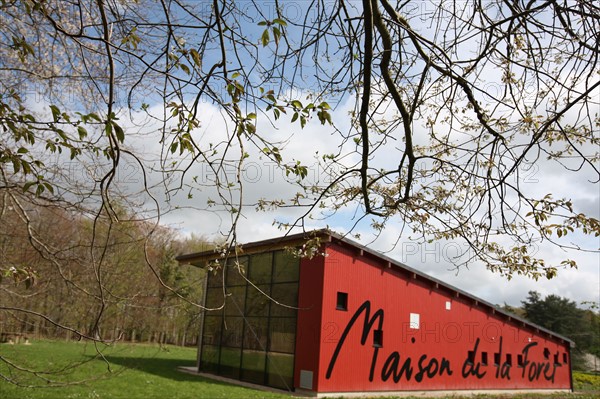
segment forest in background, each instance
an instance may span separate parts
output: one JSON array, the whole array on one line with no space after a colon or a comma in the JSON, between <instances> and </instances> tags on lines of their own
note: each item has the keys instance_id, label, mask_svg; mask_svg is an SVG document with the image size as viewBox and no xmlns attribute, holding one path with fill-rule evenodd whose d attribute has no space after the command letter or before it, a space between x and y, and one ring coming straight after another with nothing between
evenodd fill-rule
<instances>
[{"instance_id":1,"label":"forest in background","mask_svg":"<svg viewBox=\"0 0 600 399\"><path fill-rule=\"evenodd\" d=\"M515 307L504 304L503 309L538 325L572 340L574 344L571 349L573 368L579 370L587 370L591 369L596 371L600 370L600 316L597 303L582 303L587 309L581 308L576 302L564 297L552 294L544 297L536 291L530 291L526 299L521 302L521 306ZM591 359L589 355L594 355Z\"/></svg>"},{"instance_id":2,"label":"forest in background","mask_svg":"<svg viewBox=\"0 0 600 399\"><path fill-rule=\"evenodd\" d=\"M81 339L81 332L99 339L167 343L181 345L197 344L200 310L196 304L201 302L203 269L179 265L175 258L180 253L206 250L211 247L204 239L194 236L184 238L176 230L140 220L131 209L121 208L116 210L119 215L120 223L107 223L107 215L91 216L76 210L67 210L55 204L41 201L34 203L22 200L14 194L0 197L0 261L7 271L0 277L0 301L5 310L0 314L0 335L5 338L17 334L30 338Z\"/></svg>"}]
</instances>

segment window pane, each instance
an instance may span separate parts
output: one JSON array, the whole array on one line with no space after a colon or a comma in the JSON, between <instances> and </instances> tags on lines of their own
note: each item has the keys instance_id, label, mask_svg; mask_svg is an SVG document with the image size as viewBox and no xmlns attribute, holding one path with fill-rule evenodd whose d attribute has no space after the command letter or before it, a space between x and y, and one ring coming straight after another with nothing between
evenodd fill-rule
<instances>
[{"instance_id":1,"label":"window pane","mask_svg":"<svg viewBox=\"0 0 600 399\"><path fill-rule=\"evenodd\" d=\"M244 350L242 360L242 380L258 384L265 384L265 375L266 353L261 351Z\"/></svg>"},{"instance_id":2,"label":"window pane","mask_svg":"<svg viewBox=\"0 0 600 399\"><path fill-rule=\"evenodd\" d=\"M249 285L247 289L246 308L246 315L251 316L268 316L270 300L271 299L267 296L270 295L270 285L257 285L257 288Z\"/></svg>"},{"instance_id":3,"label":"window pane","mask_svg":"<svg viewBox=\"0 0 600 399\"><path fill-rule=\"evenodd\" d=\"M227 291L228 295L225 301L225 307L224 314L227 316L239 316L243 315L244 310L245 296L246 286L237 286L235 287L228 287Z\"/></svg>"},{"instance_id":4,"label":"window pane","mask_svg":"<svg viewBox=\"0 0 600 399\"><path fill-rule=\"evenodd\" d=\"M244 340L243 345L244 349L251 349L255 350L266 351L267 343L268 325L269 321L267 317L257 318L259 317L248 317L246 320L244 330Z\"/></svg>"},{"instance_id":5,"label":"window pane","mask_svg":"<svg viewBox=\"0 0 600 399\"><path fill-rule=\"evenodd\" d=\"M239 285L245 285L246 283L245 277L248 269L248 257L240 257L237 259L230 259L227 264L227 277L226 282L228 287Z\"/></svg>"},{"instance_id":6,"label":"window pane","mask_svg":"<svg viewBox=\"0 0 600 399\"><path fill-rule=\"evenodd\" d=\"M297 306L298 288L298 283L282 283L280 284L274 284L272 288L272 298L279 303L287 306L282 306L275 303L271 303L271 316L280 316L295 317L297 310L288 306L294 307Z\"/></svg>"},{"instance_id":7,"label":"window pane","mask_svg":"<svg viewBox=\"0 0 600 399\"><path fill-rule=\"evenodd\" d=\"M241 349L235 348L231 348L221 347L221 362L219 372L220 375L232 378L239 379L240 373Z\"/></svg>"},{"instance_id":8,"label":"window pane","mask_svg":"<svg viewBox=\"0 0 600 399\"><path fill-rule=\"evenodd\" d=\"M504 362L510 366L512 366L512 354L506 354L506 362Z\"/></svg>"},{"instance_id":9,"label":"window pane","mask_svg":"<svg viewBox=\"0 0 600 399\"><path fill-rule=\"evenodd\" d=\"M295 257L290 253L286 251L276 251L274 254L275 260L273 278L273 282L294 282L299 280L299 258Z\"/></svg>"},{"instance_id":10,"label":"window pane","mask_svg":"<svg viewBox=\"0 0 600 399\"><path fill-rule=\"evenodd\" d=\"M410 313L410 322L409 327L412 329L420 329L420 314L416 313Z\"/></svg>"},{"instance_id":11,"label":"window pane","mask_svg":"<svg viewBox=\"0 0 600 399\"><path fill-rule=\"evenodd\" d=\"M296 318L272 318L270 321L270 351L290 353L294 353L295 348Z\"/></svg>"},{"instance_id":12,"label":"window pane","mask_svg":"<svg viewBox=\"0 0 600 399\"><path fill-rule=\"evenodd\" d=\"M293 379L294 357L293 355L277 353L268 353L267 358L267 368L268 380L267 384L270 386L286 389L290 389L293 385Z\"/></svg>"},{"instance_id":13,"label":"window pane","mask_svg":"<svg viewBox=\"0 0 600 399\"><path fill-rule=\"evenodd\" d=\"M222 338L221 342L223 346L234 347L238 348L242 346L242 341L243 317L229 317L225 316L222 328Z\"/></svg>"},{"instance_id":14,"label":"window pane","mask_svg":"<svg viewBox=\"0 0 600 399\"><path fill-rule=\"evenodd\" d=\"M476 352L472 350L470 350L469 352L468 350L467 360L467 364L471 365L474 364Z\"/></svg>"},{"instance_id":15,"label":"window pane","mask_svg":"<svg viewBox=\"0 0 600 399\"><path fill-rule=\"evenodd\" d=\"M210 315L206 314L204 318L203 337L203 344L210 345L219 345L220 343L221 326L222 318L220 315Z\"/></svg>"},{"instance_id":16,"label":"window pane","mask_svg":"<svg viewBox=\"0 0 600 399\"><path fill-rule=\"evenodd\" d=\"M209 309L214 309L218 308L222 306L224 302L224 295L222 285L217 287L212 287L207 289L205 306Z\"/></svg>"},{"instance_id":17,"label":"window pane","mask_svg":"<svg viewBox=\"0 0 600 399\"><path fill-rule=\"evenodd\" d=\"M223 283L223 270L222 266L217 267L215 266L213 270L208 270L207 272L208 280L208 284L207 282L208 287L222 287Z\"/></svg>"},{"instance_id":18,"label":"window pane","mask_svg":"<svg viewBox=\"0 0 600 399\"><path fill-rule=\"evenodd\" d=\"M255 284L263 284L271 282L272 266L272 252L267 253L252 255L250 263L249 279Z\"/></svg>"},{"instance_id":19,"label":"window pane","mask_svg":"<svg viewBox=\"0 0 600 399\"><path fill-rule=\"evenodd\" d=\"M373 333L373 347L383 347L383 330L374 330Z\"/></svg>"},{"instance_id":20,"label":"window pane","mask_svg":"<svg viewBox=\"0 0 600 399\"><path fill-rule=\"evenodd\" d=\"M344 292L337 292L336 310L340 310L347 311L348 309L348 293Z\"/></svg>"},{"instance_id":21,"label":"window pane","mask_svg":"<svg viewBox=\"0 0 600 399\"><path fill-rule=\"evenodd\" d=\"M219 347L215 346L207 345L203 345L202 350L200 366L200 370L207 372L215 373L218 371L219 351Z\"/></svg>"}]
</instances>

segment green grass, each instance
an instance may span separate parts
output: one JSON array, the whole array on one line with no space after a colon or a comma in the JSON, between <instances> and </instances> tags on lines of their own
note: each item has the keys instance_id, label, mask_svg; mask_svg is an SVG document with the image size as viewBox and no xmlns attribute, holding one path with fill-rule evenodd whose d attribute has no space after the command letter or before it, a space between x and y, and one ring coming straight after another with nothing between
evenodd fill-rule
<instances>
[{"instance_id":1,"label":"green grass","mask_svg":"<svg viewBox=\"0 0 600 399\"><path fill-rule=\"evenodd\" d=\"M240 387L176 371L178 366L191 366L195 364L196 350L192 348L184 348L168 346L162 348L156 345L117 344L111 347L101 347L104 358L99 357L95 347L91 344L54 341L38 341L29 346L0 344L0 356L25 368L41 371L49 371L55 374L40 374L39 376L9 368L5 362L0 362L0 375L8 376L23 387L0 380L0 399L51 398L125 398L129 399L180 398L290 398L285 395ZM80 384L52 387L47 385L73 384L84 381ZM83 362L74 368L77 362ZM26 387L32 385L37 388ZM45 381L52 380L50 384Z\"/></svg>"},{"instance_id":2,"label":"green grass","mask_svg":"<svg viewBox=\"0 0 600 399\"><path fill-rule=\"evenodd\" d=\"M103 358L99 356L94 345L85 343L53 341L34 341L31 346L0 344L0 357L28 369L46 372L36 375L10 367L0 360L0 375L10 378L22 386L0 380L0 399L73 398L120 398L135 399L172 398L290 398L289 395L245 388L177 371L177 366L194 366L197 351L193 348L136 344L119 344L109 347L101 346ZM533 394L502 397L511 399L528 398L553 398L588 399L600 397L600 376L575 372L573 376L576 392L572 395L545 395ZM469 398L485 398L485 396L477 395ZM457 399L462 397L452 396Z\"/></svg>"},{"instance_id":3,"label":"green grass","mask_svg":"<svg viewBox=\"0 0 600 399\"><path fill-rule=\"evenodd\" d=\"M576 391L583 391L581 392L590 391L597 391L600 395L600 375L596 374L587 373L581 372L574 372L573 377L574 387Z\"/></svg>"}]
</instances>

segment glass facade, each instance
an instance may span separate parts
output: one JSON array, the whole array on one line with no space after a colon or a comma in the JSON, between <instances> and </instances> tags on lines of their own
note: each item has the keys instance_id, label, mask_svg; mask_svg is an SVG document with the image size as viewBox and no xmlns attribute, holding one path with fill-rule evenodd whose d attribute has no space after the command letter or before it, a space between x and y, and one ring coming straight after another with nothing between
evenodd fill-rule
<instances>
[{"instance_id":1,"label":"glass facade","mask_svg":"<svg viewBox=\"0 0 600 399\"><path fill-rule=\"evenodd\" d=\"M299 259L282 250L241 257L228 263L221 269L208 273L205 307L219 310L207 311L204 317L201 348L200 371L212 373L253 383L290 390L293 385L294 352L296 331L299 270Z\"/></svg>"}]
</instances>

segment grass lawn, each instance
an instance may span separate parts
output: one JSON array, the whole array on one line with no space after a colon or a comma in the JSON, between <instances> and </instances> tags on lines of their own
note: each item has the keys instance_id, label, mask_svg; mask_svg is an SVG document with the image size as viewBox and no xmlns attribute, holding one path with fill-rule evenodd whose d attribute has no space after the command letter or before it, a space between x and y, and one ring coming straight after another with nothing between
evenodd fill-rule
<instances>
[{"instance_id":1,"label":"grass lawn","mask_svg":"<svg viewBox=\"0 0 600 399\"><path fill-rule=\"evenodd\" d=\"M0 399L53 398L113 398L142 399L165 398L290 398L289 395L245 388L183 373L176 370L177 366L194 366L196 350L192 348L120 343L110 347L101 346L103 358L99 356L93 344L85 343L54 341L34 341L30 346L0 344L0 355L4 361L0 361L0 376L7 377L24 386L20 386L0 380ZM577 399L600 397L600 377L587 374L575 373L574 378L577 393L566 397ZM518 395L509 398L560 398L566 395ZM13 362L21 367L42 372L35 374L7 367L6 361ZM67 384L51 388L47 386ZM30 385L37 387L23 387Z\"/></svg>"},{"instance_id":2,"label":"grass lawn","mask_svg":"<svg viewBox=\"0 0 600 399\"><path fill-rule=\"evenodd\" d=\"M0 379L0 399L53 398L125 398L129 399L178 398L289 398L289 396L235 386L193 375L183 373L176 370L177 366L191 366L195 365L196 349L167 346L162 348L156 345L130 344L123 343L108 347L102 346L103 359L99 356L93 344L85 343L53 341L34 341L30 346L0 344L0 356L9 361L18 362L19 366L50 373L34 375L9 369L5 362L0 361L0 375L8 376L23 385L35 385L39 388L20 387ZM45 379L51 380L55 383L69 383L85 381L81 384L48 388ZM77 367L72 367L75 362L84 362Z\"/></svg>"}]
</instances>

